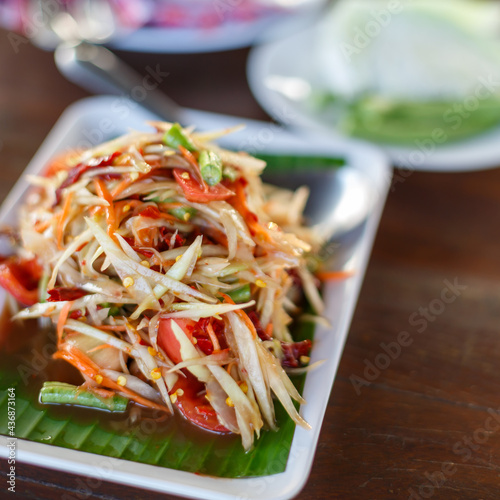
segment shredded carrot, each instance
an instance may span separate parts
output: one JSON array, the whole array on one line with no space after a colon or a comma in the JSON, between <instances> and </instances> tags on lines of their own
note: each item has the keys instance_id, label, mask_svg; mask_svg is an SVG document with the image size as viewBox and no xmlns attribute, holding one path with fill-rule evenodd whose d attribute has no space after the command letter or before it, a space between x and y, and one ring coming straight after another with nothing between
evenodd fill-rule
<instances>
[{"instance_id":1,"label":"shredded carrot","mask_svg":"<svg viewBox=\"0 0 500 500\"><path fill-rule=\"evenodd\" d=\"M69 213L71 206L71 202L73 197L73 193L71 190L67 195L64 203L62 211L59 217L56 232L56 240L58 249L63 250L62 242L63 238L63 234L67 221Z\"/></svg>"},{"instance_id":2,"label":"shredded carrot","mask_svg":"<svg viewBox=\"0 0 500 500\"><path fill-rule=\"evenodd\" d=\"M117 221L117 227L119 227L122 221L126 215L132 213L132 210L142 203L140 200L122 200L114 203L114 207ZM124 208L128 206L128 210Z\"/></svg>"},{"instance_id":3,"label":"shredded carrot","mask_svg":"<svg viewBox=\"0 0 500 500\"><path fill-rule=\"evenodd\" d=\"M193 154L183 146L179 144L179 150L181 154L195 170L198 174L199 172L199 166L197 161Z\"/></svg>"},{"instance_id":4,"label":"shredded carrot","mask_svg":"<svg viewBox=\"0 0 500 500\"><path fill-rule=\"evenodd\" d=\"M227 373L231 375L231 373L232 367L236 365L236 362L235 361L231 361L227 366L226 369Z\"/></svg>"},{"instance_id":5,"label":"shredded carrot","mask_svg":"<svg viewBox=\"0 0 500 500\"><path fill-rule=\"evenodd\" d=\"M207 332L213 345L214 351L220 351L220 345L217 337L214 331L212 326L212 322L210 321L207 326Z\"/></svg>"},{"instance_id":6,"label":"shredded carrot","mask_svg":"<svg viewBox=\"0 0 500 500\"><path fill-rule=\"evenodd\" d=\"M96 396L104 398L108 398L113 396L117 393L116 392L111 390L96 386L92 385L87 382L85 382L77 389L85 391L86 390L95 394Z\"/></svg>"},{"instance_id":7,"label":"shredded carrot","mask_svg":"<svg viewBox=\"0 0 500 500\"><path fill-rule=\"evenodd\" d=\"M113 199L117 199L120 195L124 191L130 186L135 183L143 180L153 175L156 168L150 164L153 167L152 170L146 173L139 174L139 176L137 179L133 179L130 175L124 178L121 182L116 185L114 189L110 191L110 194Z\"/></svg>"},{"instance_id":8,"label":"shredded carrot","mask_svg":"<svg viewBox=\"0 0 500 500\"><path fill-rule=\"evenodd\" d=\"M242 310L235 310L234 312L240 316L240 317L245 323L248 328L251 332L253 337L257 339L257 332L255 327L253 323L246 313Z\"/></svg>"},{"instance_id":9,"label":"shredded carrot","mask_svg":"<svg viewBox=\"0 0 500 500\"><path fill-rule=\"evenodd\" d=\"M48 220L44 221L37 221L35 224L34 228L37 232L41 233L44 231L49 227L52 222L51 220Z\"/></svg>"},{"instance_id":10,"label":"shredded carrot","mask_svg":"<svg viewBox=\"0 0 500 500\"><path fill-rule=\"evenodd\" d=\"M244 185L238 181L233 184L232 189L235 193L235 195L227 201L240 213L253 236L258 237L265 242L272 243L273 240L263 226L259 223L257 215L250 211L247 205Z\"/></svg>"},{"instance_id":11,"label":"shredded carrot","mask_svg":"<svg viewBox=\"0 0 500 500\"><path fill-rule=\"evenodd\" d=\"M109 192L103 180L99 179L94 179L95 188L98 195L106 201L108 202L109 206L105 207L105 211L107 224L107 232L110 237L116 242L116 238L115 233L118 228L117 225L117 220L112 197Z\"/></svg>"},{"instance_id":12,"label":"shredded carrot","mask_svg":"<svg viewBox=\"0 0 500 500\"><path fill-rule=\"evenodd\" d=\"M256 338L257 336L257 332L253 323L244 310L235 310L234 312L239 315L251 332L253 337ZM223 297L225 303L234 304L236 303L227 295L221 292L218 293Z\"/></svg>"},{"instance_id":13,"label":"shredded carrot","mask_svg":"<svg viewBox=\"0 0 500 500\"><path fill-rule=\"evenodd\" d=\"M91 392L97 395L98 397L107 398L114 396L116 392L111 390L102 388L100 387L91 386L87 389Z\"/></svg>"},{"instance_id":14,"label":"shredded carrot","mask_svg":"<svg viewBox=\"0 0 500 500\"><path fill-rule=\"evenodd\" d=\"M103 330L120 331L125 331L126 329L127 328L123 325L101 325L100 324L99 329Z\"/></svg>"},{"instance_id":15,"label":"shredded carrot","mask_svg":"<svg viewBox=\"0 0 500 500\"><path fill-rule=\"evenodd\" d=\"M97 205L95 206L93 206L88 209L90 217L93 217L102 210L102 207Z\"/></svg>"},{"instance_id":16,"label":"shredded carrot","mask_svg":"<svg viewBox=\"0 0 500 500\"><path fill-rule=\"evenodd\" d=\"M91 353L104 349L108 348L112 348L114 347L107 344L101 344L85 352L90 353Z\"/></svg>"},{"instance_id":17,"label":"shredded carrot","mask_svg":"<svg viewBox=\"0 0 500 500\"><path fill-rule=\"evenodd\" d=\"M343 280L352 277L356 273L353 271L320 271L315 274L317 278L321 281L326 281Z\"/></svg>"},{"instance_id":18,"label":"shredded carrot","mask_svg":"<svg viewBox=\"0 0 500 500\"><path fill-rule=\"evenodd\" d=\"M63 332L66 321L72 306L73 306L73 301L69 301L63 306L59 315L59 316L57 324L57 333L58 343L62 341Z\"/></svg>"},{"instance_id":19,"label":"shredded carrot","mask_svg":"<svg viewBox=\"0 0 500 500\"><path fill-rule=\"evenodd\" d=\"M126 177L122 180L122 181L118 183L110 193L110 195L112 199L116 199L119 194L120 194L127 188L135 182L130 176Z\"/></svg>"},{"instance_id":20,"label":"shredded carrot","mask_svg":"<svg viewBox=\"0 0 500 500\"><path fill-rule=\"evenodd\" d=\"M271 323L269 323L265 329L266 334L270 337L272 338L273 334L273 324Z\"/></svg>"},{"instance_id":21,"label":"shredded carrot","mask_svg":"<svg viewBox=\"0 0 500 500\"><path fill-rule=\"evenodd\" d=\"M226 303L234 305L235 303L231 297L226 294L222 293L224 292L219 292L219 295L223 298L225 303Z\"/></svg>"}]
</instances>

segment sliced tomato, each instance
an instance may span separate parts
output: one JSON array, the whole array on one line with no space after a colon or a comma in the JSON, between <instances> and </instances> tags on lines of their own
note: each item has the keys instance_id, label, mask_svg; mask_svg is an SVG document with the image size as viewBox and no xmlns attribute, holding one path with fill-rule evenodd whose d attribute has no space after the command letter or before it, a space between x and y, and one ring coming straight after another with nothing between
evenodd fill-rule
<instances>
[{"instance_id":1,"label":"sliced tomato","mask_svg":"<svg viewBox=\"0 0 500 500\"><path fill-rule=\"evenodd\" d=\"M38 283L41 277L42 270L36 259L26 260L19 259L15 257L11 257L0 262L0 285L17 300L22 304L26 306L30 306L38 302Z\"/></svg>"},{"instance_id":2,"label":"sliced tomato","mask_svg":"<svg viewBox=\"0 0 500 500\"><path fill-rule=\"evenodd\" d=\"M186 377L180 375L177 382L173 388L172 393L181 388L181 395L177 394L175 405L186 419L198 426L213 432L222 433L230 433L230 431L219 422L215 411L205 396L205 385L199 381L189 372L182 370Z\"/></svg>"},{"instance_id":3,"label":"sliced tomato","mask_svg":"<svg viewBox=\"0 0 500 500\"><path fill-rule=\"evenodd\" d=\"M187 170L176 168L174 171L174 176L177 182L183 191L185 197L188 201L202 203L219 200L225 200L235 195L232 191L220 183L213 186L203 186L198 183Z\"/></svg>"},{"instance_id":4,"label":"sliced tomato","mask_svg":"<svg viewBox=\"0 0 500 500\"><path fill-rule=\"evenodd\" d=\"M181 388L180 396L177 392L177 397L175 404L184 417L194 424L205 429L215 432L222 433L229 433L230 431L221 424L218 420L216 412L205 397L205 385L187 370L182 370L184 376L180 374L177 382L170 393L174 393ZM158 344L175 364L182 361L180 349L180 345L172 330L171 323L172 319L162 319L159 324L158 337ZM197 328L197 324L194 320L186 319L178 319L174 320L191 340L193 339L193 334Z\"/></svg>"},{"instance_id":5,"label":"sliced tomato","mask_svg":"<svg viewBox=\"0 0 500 500\"><path fill-rule=\"evenodd\" d=\"M140 211L138 215L149 218L153 219L157 219L161 218L161 213L157 207L150 205Z\"/></svg>"},{"instance_id":6,"label":"sliced tomato","mask_svg":"<svg viewBox=\"0 0 500 500\"><path fill-rule=\"evenodd\" d=\"M205 331L210 320L215 333L219 341L220 348L225 349L227 346L223 333L224 328L222 320L215 320L207 318L203 318L196 322L190 319L176 319L175 321L185 333L190 340L195 342L197 346L204 354L209 355L214 352L214 348L207 332ZM171 327L171 319L161 319L159 324L158 339L158 343L174 363L178 363L182 361L179 343L174 334Z\"/></svg>"},{"instance_id":7,"label":"sliced tomato","mask_svg":"<svg viewBox=\"0 0 500 500\"><path fill-rule=\"evenodd\" d=\"M175 321L186 334L191 341L192 339L192 333L196 325L195 320L185 319L178 319L174 320L168 319L161 319L159 323L158 338L157 337L158 344L172 361L177 364L183 361L181 356L180 345L171 327L171 321Z\"/></svg>"}]
</instances>

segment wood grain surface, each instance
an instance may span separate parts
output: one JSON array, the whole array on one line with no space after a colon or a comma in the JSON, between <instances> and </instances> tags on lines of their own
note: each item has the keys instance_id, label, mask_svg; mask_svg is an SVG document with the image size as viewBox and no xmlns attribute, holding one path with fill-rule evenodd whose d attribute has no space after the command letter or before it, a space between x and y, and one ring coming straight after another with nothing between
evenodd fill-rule
<instances>
[{"instance_id":1,"label":"wood grain surface","mask_svg":"<svg viewBox=\"0 0 500 500\"><path fill-rule=\"evenodd\" d=\"M297 498L304 500L335 499L390 499L497 500L500 496L500 307L500 169L457 174L398 172L389 196L321 432L319 444L309 481ZM0 31L0 199L4 198L65 107L88 94L59 76L51 55L23 42L15 51L6 31ZM159 63L169 73L161 88L182 105L251 118L269 119L252 97L245 79L246 49L215 54L168 56L123 53L119 54L140 72ZM17 463L16 497L28 499L169 499L173 497L89 479ZM1 462L0 498L7 498L6 461Z\"/></svg>"}]
</instances>

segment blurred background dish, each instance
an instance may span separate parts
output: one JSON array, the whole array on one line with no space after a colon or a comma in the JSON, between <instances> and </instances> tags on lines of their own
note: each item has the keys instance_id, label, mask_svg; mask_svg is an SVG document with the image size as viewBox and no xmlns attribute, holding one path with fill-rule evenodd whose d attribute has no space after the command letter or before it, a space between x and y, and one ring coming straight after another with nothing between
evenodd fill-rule
<instances>
[{"instance_id":1,"label":"blurred background dish","mask_svg":"<svg viewBox=\"0 0 500 500\"><path fill-rule=\"evenodd\" d=\"M494 166L500 157L500 3L455 0L400 2L386 2L382 0L341 1L335 4L319 25L280 41L254 49L249 60L248 76L252 90L263 107L277 119L291 125L304 125L310 128L327 128L336 134L362 137L378 144L384 148L395 164L415 169L456 170Z\"/></svg>"},{"instance_id":2,"label":"blurred background dish","mask_svg":"<svg viewBox=\"0 0 500 500\"><path fill-rule=\"evenodd\" d=\"M244 47L266 39L273 39L293 33L305 25L313 21L324 4L326 0L215 0L211 1L201 0L155 0L153 10L156 14L153 19L142 28L124 37L118 38L112 45L118 49L148 52L181 53L210 52Z\"/></svg>"},{"instance_id":3,"label":"blurred background dish","mask_svg":"<svg viewBox=\"0 0 500 500\"><path fill-rule=\"evenodd\" d=\"M63 2L70 11L76 5L83 6L99 3L109 5L115 14L116 33L109 45L118 49L141 52L178 53L191 53L217 51L245 47L263 39L292 33L305 24L312 21L326 2L325 0L122 0L67 0ZM50 10L50 3L43 0L0 0L0 22L4 28L13 30L32 38L32 32L37 30L37 20L33 18L33 12L39 9L40 4L46 3L45 9ZM47 49L53 48L58 41L49 39L39 45Z\"/></svg>"}]
</instances>

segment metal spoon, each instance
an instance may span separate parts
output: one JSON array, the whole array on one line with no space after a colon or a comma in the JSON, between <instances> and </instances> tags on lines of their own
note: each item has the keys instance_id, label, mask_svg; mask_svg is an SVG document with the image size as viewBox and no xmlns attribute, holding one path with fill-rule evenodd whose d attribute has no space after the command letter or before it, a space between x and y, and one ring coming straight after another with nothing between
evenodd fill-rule
<instances>
[{"instance_id":1,"label":"metal spoon","mask_svg":"<svg viewBox=\"0 0 500 500\"><path fill-rule=\"evenodd\" d=\"M38 29L32 34L32 41L37 45L47 48L55 48L55 61L58 68L68 80L94 93L125 94L133 98L133 89L143 85L144 78L129 67L109 50L101 45L112 38L118 31L114 12L108 0L80 0L76 2L61 3L50 0L32 0L29 5L32 18L37 19ZM148 90L141 101L142 105L165 120L183 122L182 110L160 91Z\"/></svg>"},{"instance_id":2,"label":"metal spoon","mask_svg":"<svg viewBox=\"0 0 500 500\"><path fill-rule=\"evenodd\" d=\"M101 46L81 42L67 42L58 46L55 52L55 59L58 69L70 81L94 93L103 93L125 95L133 99L135 96L134 89L144 87L144 77L133 70L109 50ZM141 93L141 100L137 99L138 103L162 119L171 122L187 123L184 110L162 92L156 89L152 89Z\"/></svg>"}]
</instances>

